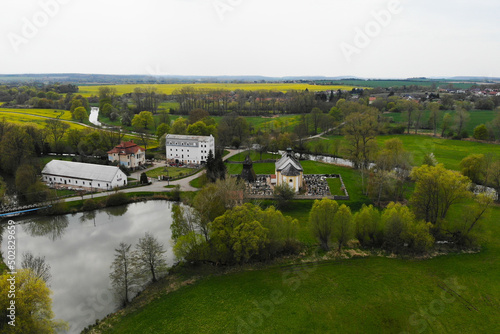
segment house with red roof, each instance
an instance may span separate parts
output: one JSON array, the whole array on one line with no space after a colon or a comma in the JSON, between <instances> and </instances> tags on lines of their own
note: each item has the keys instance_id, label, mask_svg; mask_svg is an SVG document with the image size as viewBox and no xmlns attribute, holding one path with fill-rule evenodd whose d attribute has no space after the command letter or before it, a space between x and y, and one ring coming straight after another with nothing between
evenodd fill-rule
<instances>
[{"instance_id":1,"label":"house with red roof","mask_svg":"<svg viewBox=\"0 0 500 334\"><path fill-rule=\"evenodd\" d=\"M135 169L142 165L144 165L146 161L145 156L145 149L141 147L132 141L122 142L111 150L107 152L109 161L115 162L128 168Z\"/></svg>"}]
</instances>

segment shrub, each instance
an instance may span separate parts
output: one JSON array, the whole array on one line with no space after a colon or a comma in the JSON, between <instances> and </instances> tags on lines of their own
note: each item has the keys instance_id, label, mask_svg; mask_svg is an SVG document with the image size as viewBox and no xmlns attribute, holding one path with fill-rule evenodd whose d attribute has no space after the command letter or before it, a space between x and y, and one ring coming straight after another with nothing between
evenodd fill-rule
<instances>
[{"instance_id":1,"label":"shrub","mask_svg":"<svg viewBox=\"0 0 500 334\"><path fill-rule=\"evenodd\" d=\"M97 209L99 206L97 202L93 199L88 199L84 201L82 206L82 210L87 211L91 211Z\"/></svg>"},{"instance_id":2,"label":"shrub","mask_svg":"<svg viewBox=\"0 0 500 334\"><path fill-rule=\"evenodd\" d=\"M106 203L107 206L117 206L121 205L128 204L129 201L127 195L124 193L119 192L108 196Z\"/></svg>"},{"instance_id":3,"label":"shrub","mask_svg":"<svg viewBox=\"0 0 500 334\"><path fill-rule=\"evenodd\" d=\"M479 124L474 130L473 137L478 140L487 140L489 139L489 135L487 127L483 124Z\"/></svg>"}]
</instances>

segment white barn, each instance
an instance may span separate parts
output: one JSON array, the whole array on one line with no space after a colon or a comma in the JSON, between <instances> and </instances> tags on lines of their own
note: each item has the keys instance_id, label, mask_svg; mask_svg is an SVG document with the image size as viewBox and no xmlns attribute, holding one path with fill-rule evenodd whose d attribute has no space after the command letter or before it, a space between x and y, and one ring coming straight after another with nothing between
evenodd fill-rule
<instances>
[{"instance_id":1,"label":"white barn","mask_svg":"<svg viewBox=\"0 0 500 334\"><path fill-rule=\"evenodd\" d=\"M165 138L166 152L167 162L200 164L206 162L210 149L215 157L215 141L213 136L197 136L183 135L167 134Z\"/></svg>"},{"instance_id":2,"label":"white barn","mask_svg":"<svg viewBox=\"0 0 500 334\"><path fill-rule=\"evenodd\" d=\"M117 166L110 166L75 162L56 160L52 160L46 165L42 171L42 179L46 184L55 186L58 185L65 185L68 187L72 187L94 189L102 189L107 190L127 185L127 177Z\"/></svg>"}]
</instances>

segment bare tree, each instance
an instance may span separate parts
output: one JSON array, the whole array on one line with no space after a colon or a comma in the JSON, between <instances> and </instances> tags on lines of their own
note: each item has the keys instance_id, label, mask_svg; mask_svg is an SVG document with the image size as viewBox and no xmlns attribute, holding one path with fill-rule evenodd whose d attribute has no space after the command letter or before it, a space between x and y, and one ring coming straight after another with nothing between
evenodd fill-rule
<instances>
[{"instance_id":1,"label":"bare tree","mask_svg":"<svg viewBox=\"0 0 500 334\"><path fill-rule=\"evenodd\" d=\"M130 251L131 245L121 242L115 252L115 257L113 262L111 265L112 272L110 274L111 283L115 290L116 295L120 303L124 306L129 303L129 293L134 291L136 280L133 274L132 255Z\"/></svg>"},{"instance_id":2,"label":"bare tree","mask_svg":"<svg viewBox=\"0 0 500 334\"><path fill-rule=\"evenodd\" d=\"M152 234L146 232L145 236L139 239L139 241L133 254L133 263L136 274L140 277L149 276L151 273L152 282L156 282L157 280L158 273L166 269L166 261L163 254L167 252Z\"/></svg>"},{"instance_id":3,"label":"bare tree","mask_svg":"<svg viewBox=\"0 0 500 334\"><path fill-rule=\"evenodd\" d=\"M45 261L45 257L38 256L36 257L30 252L23 253L23 258L21 264L22 269L29 269L33 272L36 277L42 279L48 286L51 278L50 265Z\"/></svg>"}]
</instances>

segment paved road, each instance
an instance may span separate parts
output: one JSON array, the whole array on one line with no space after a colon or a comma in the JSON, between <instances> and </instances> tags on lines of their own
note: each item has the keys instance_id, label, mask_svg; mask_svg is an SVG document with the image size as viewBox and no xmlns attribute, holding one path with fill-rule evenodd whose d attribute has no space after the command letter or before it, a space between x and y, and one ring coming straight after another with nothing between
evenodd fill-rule
<instances>
[{"instance_id":1,"label":"paved road","mask_svg":"<svg viewBox=\"0 0 500 334\"><path fill-rule=\"evenodd\" d=\"M140 192L144 191L149 192L167 192L172 191L173 188L165 188L169 183L166 181L160 181L156 180L150 185L133 188L119 190L119 192L127 193L134 192ZM196 191L200 189L195 188L190 185L189 182L205 173L205 169L193 175L179 180L169 182L171 186L172 185L180 185L181 191ZM87 195L83 196L83 199L103 197L115 193L115 191L110 191L106 192L97 193L92 195ZM230 153L225 156L222 160L226 160L231 157L241 152L241 150L228 150ZM82 199L81 195L80 197L75 197L67 198L63 201L67 202L74 201ZM146 170L135 172L130 176L139 179L141 173ZM164 164L157 164L145 171L159 167L164 166Z\"/></svg>"}]
</instances>

